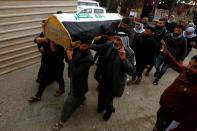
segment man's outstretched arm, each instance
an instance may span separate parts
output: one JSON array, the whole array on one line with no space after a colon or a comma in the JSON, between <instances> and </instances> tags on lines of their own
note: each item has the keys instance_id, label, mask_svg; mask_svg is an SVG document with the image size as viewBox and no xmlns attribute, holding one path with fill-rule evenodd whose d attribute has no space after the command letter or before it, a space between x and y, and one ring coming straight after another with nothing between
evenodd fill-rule
<instances>
[{"instance_id":1,"label":"man's outstretched arm","mask_svg":"<svg viewBox=\"0 0 197 131\"><path fill-rule=\"evenodd\" d=\"M164 41L165 40L161 40L162 48L160 51L168 62L172 68L173 69L178 72L180 73L184 71L183 70L185 69L185 66L184 66L177 61L176 60L167 49L167 47Z\"/></svg>"}]
</instances>

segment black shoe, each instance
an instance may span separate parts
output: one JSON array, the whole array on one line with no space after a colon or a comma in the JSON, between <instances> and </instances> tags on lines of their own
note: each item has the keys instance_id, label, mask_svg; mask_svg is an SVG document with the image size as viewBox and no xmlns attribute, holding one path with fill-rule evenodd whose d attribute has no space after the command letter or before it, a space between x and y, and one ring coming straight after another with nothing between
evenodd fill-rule
<instances>
[{"instance_id":1,"label":"black shoe","mask_svg":"<svg viewBox=\"0 0 197 131\"><path fill-rule=\"evenodd\" d=\"M97 108L97 113L99 113L99 114L103 112L105 110L101 108Z\"/></svg>"},{"instance_id":2,"label":"black shoe","mask_svg":"<svg viewBox=\"0 0 197 131\"><path fill-rule=\"evenodd\" d=\"M148 77L149 76L149 72L146 72L145 75L146 76Z\"/></svg>"},{"instance_id":3,"label":"black shoe","mask_svg":"<svg viewBox=\"0 0 197 131\"><path fill-rule=\"evenodd\" d=\"M104 115L103 116L103 120L107 120L106 121L110 119L112 112L113 111L106 111Z\"/></svg>"},{"instance_id":4,"label":"black shoe","mask_svg":"<svg viewBox=\"0 0 197 131\"><path fill-rule=\"evenodd\" d=\"M99 92L100 86L99 84L96 88L96 91Z\"/></svg>"},{"instance_id":5,"label":"black shoe","mask_svg":"<svg viewBox=\"0 0 197 131\"><path fill-rule=\"evenodd\" d=\"M157 77L159 75L159 71L157 71L154 73L154 77Z\"/></svg>"},{"instance_id":6,"label":"black shoe","mask_svg":"<svg viewBox=\"0 0 197 131\"><path fill-rule=\"evenodd\" d=\"M81 101L82 101L81 104L82 105L86 105L87 104L86 97L84 96Z\"/></svg>"},{"instance_id":7,"label":"black shoe","mask_svg":"<svg viewBox=\"0 0 197 131\"><path fill-rule=\"evenodd\" d=\"M37 83L41 83L41 79L37 78L36 81Z\"/></svg>"},{"instance_id":8,"label":"black shoe","mask_svg":"<svg viewBox=\"0 0 197 131\"><path fill-rule=\"evenodd\" d=\"M158 81L156 80L154 80L153 83L153 85L158 85Z\"/></svg>"}]
</instances>

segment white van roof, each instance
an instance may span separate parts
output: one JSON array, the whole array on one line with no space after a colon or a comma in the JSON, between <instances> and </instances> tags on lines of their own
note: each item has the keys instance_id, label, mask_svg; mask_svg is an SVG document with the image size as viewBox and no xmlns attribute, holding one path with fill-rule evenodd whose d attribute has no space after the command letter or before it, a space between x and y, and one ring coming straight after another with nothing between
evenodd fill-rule
<instances>
[{"instance_id":1,"label":"white van roof","mask_svg":"<svg viewBox=\"0 0 197 131\"><path fill-rule=\"evenodd\" d=\"M78 0L78 6L82 6L80 5L85 6L95 6L99 7L99 5L100 7L99 2L91 0Z\"/></svg>"}]
</instances>

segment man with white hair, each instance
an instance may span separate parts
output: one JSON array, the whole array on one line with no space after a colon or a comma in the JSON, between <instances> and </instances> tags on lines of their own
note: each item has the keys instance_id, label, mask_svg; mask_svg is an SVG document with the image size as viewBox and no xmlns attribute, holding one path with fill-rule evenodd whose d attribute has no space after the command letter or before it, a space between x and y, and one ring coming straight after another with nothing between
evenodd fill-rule
<instances>
[{"instance_id":1,"label":"man with white hair","mask_svg":"<svg viewBox=\"0 0 197 131\"><path fill-rule=\"evenodd\" d=\"M127 74L131 75L134 74L135 70L134 64L135 59L133 50L129 47L129 39L127 35L123 32L119 33L117 33L114 37L114 41L106 46L102 46L102 49L105 53L104 57L103 55L101 62L103 63L100 66L102 76L101 79L98 98L98 102L97 113L101 113L105 111L103 118L105 120L109 120L111 116L112 112L116 111L115 110L113 105L113 101L115 97L120 97L123 93L125 86ZM97 45L92 45L92 49L95 50L99 50L99 48L95 46Z\"/></svg>"},{"instance_id":2,"label":"man with white hair","mask_svg":"<svg viewBox=\"0 0 197 131\"><path fill-rule=\"evenodd\" d=\"M195 48L197 48L197 37L195 33L193 32L195 32L195 28L193 27L190 27L186 28L186 29L183 34L184 36L187 40L187 52L186 56L188 56L188 55L192 49L192 47Z\"/></svg>"}]
</instances>

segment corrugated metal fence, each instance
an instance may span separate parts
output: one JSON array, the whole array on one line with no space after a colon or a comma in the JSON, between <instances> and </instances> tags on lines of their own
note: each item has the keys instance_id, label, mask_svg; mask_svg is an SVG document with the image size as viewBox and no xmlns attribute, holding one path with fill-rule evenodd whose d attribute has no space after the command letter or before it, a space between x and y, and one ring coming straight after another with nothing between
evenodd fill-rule
<instances>
[{"instance_id":1,"label":"corrugated metal fence","mask_svg":"<svg viewBox=\"0 0 197 131\"><path fill-rule=\"evenodd\" d=\"M64 12L75 12L77 5L77 0L69 1L32 1L0 1L0 75L4 74L17 69L27 66L31 65L40 61L40 54L37 50L36 44L33 43L33 38L41 32L41 20L48 18L48 16L60 10Z\"/></svg>"}]
</instances>

